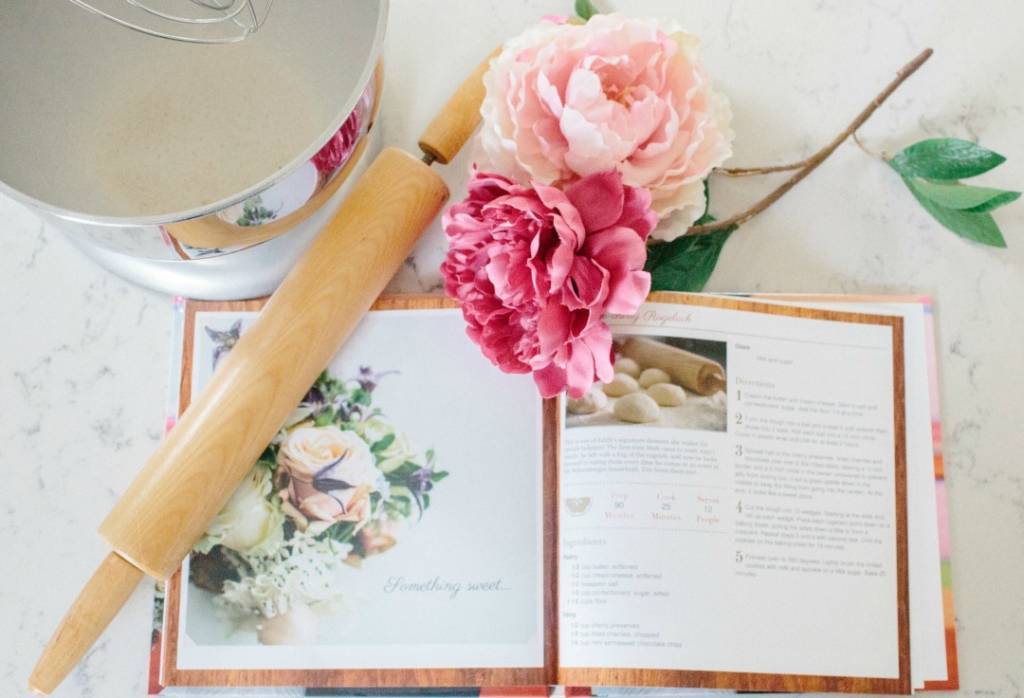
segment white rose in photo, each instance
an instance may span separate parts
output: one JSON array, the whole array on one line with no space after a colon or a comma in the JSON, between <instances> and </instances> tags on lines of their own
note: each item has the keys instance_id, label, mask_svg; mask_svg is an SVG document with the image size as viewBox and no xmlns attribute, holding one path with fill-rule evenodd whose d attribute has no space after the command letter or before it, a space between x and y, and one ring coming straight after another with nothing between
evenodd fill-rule
<instances>
[{"instance_id":1,"label":"white rose in photo","mask_svg":"<svg viewBox=\"0 0 1024 698\"><path fill-rule=\"evenodd\" d=\"M284 515L279 506L270 495L272 488L272 473L258 464L238 488L207 530L206 534L194 548L200 552L208 553L213 546L219 544L246 555L265 555L273 553L283 541L283 527Z\"/></svg>"},{"instance_id":2,"label":"white rose in photo","mask_svg":"<svg viewBox=\"0 0 1024 698\"><path fill-rule=\"evenodd\" d=\"M343 521L362 523L368 519L370 512L369 495L378 489L383 476L367 443L359 434L330 425L319 427L311 426L298 428L289 433L279 447L278 462L290 475L287 493L289 501L311 520L336 522Z\"/></svg>"}]
</instances>

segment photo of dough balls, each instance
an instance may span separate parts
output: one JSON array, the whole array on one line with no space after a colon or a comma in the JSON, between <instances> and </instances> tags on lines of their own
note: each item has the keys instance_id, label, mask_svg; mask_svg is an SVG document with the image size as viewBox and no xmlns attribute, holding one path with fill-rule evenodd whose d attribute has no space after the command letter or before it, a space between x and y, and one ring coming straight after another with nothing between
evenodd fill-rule
<instances>
[{"instance_id":1,"label":"photo of dough balls","mask_svg":"<svg viewBox=\"0 0 1024 698\"><path fill-rule=\"evenodd\" d=\"M692 338L615 335L614 342L613 378L605 383L596 383L582 398L566 400L566 426L570 428L592 426L637 426L722 431L726 429L727 346L725 342Z\"/></svg>"}]
</instances>

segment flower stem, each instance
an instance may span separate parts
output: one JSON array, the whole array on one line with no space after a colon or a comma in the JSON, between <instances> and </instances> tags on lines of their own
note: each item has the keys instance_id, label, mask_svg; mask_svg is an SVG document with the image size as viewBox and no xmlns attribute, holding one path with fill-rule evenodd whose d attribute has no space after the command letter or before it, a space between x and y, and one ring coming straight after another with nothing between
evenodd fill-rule
<instances>
[{"instance_id":1,"label":"flower stem","mask_svg":"<svg viewBox=\"0 0 1024 698\"><path fill-rule=\"evenodd\" d=\"M888 154L885 151L877 152L865 145L861 140L858 133L855 132L850 135L853 141L861 151L870 157L878 159L887 162L890 158Z\"/></svg>"},{"instance_id":2,"label":"flower stem","mask_svg":"<svg viewBox=\"0 0 1024 698\"><path fill-rule=\"evenodd\" d=\"M868 120L873 114L902 83L919 69L931 56L933 52L932 48L927 48L899 70L895 78L855 117L851 123L830 142L811 156L800 162L787 165L759 168L737 168L731 173L735 176L743 176L783 171L796 170L788 179L746 210L724 219L704 225L691 226L684 234L691 235L700 235L713 233L745 223L774 203L814 170L826 159L848 138Z\"/></svg>"},{"instance_id":3,"label":"flower stem","mask_svg":"<svg viewBox=\"0 0 1024 698\"><path fill-rule=\"evenodd\" d=\"M732 177L739 177L754 176L782 172L791 171L800 169L807 165L809 158L792 163L779 165L754 167L717 168L714 173Z\"/></svg>"}]
</instances>

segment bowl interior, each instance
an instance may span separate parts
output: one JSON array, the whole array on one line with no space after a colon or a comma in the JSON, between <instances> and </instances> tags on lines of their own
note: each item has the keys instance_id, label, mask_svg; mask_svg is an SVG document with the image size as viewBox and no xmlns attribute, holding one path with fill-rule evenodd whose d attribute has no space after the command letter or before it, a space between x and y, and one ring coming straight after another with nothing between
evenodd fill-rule
<instances>
[{"instance_id":1,"label":"bowl interior","mask_svg":"<svg viewBox=\"0 0 1024 698\"><path fill-rule=\"evenodd\" d=\"M386 16L384 0L281 0L275 2L263 27L244 41L230 44L192 44L151 37L125 28L63 0L3 0L0 9L0 182L46 207L97 218L176 218L214 208L266 183L310 157L346 117L368 80L375 62Z\"/></svg>"}]
</instances>

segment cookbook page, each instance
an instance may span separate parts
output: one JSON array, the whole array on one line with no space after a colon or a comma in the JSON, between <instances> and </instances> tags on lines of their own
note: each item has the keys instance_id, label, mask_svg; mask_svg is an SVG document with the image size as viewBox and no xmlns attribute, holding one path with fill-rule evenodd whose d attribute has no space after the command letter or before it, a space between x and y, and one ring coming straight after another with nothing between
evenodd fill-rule
<instances>
[{"instance_id":1,"label":"cookbook page","mask_svg":"<svg viewBox=\"0 0 1024 698\"><path fill-rule=\"evenodd\" d=\"M933 316L931 299L925 296L853 296L849 295L759 294L758 299L814 307L899 316L903 318L908 510L908 570L911 636L911 664L914 690L933 688L943 690L957 687L955 643L949 641L950 633L955 634L952 618L946 618L947 606L943 586L941 532L946 524L939 514L939 502L944 501L940 454L935 437L941 430L938 412L935 352L930 326Z\"/></svg>"},{"instance_id":2,"label":"cookbook page","mask_svg":"<svg viewBox=\"0 0 1024 698\"><path fill-rule=\"evenodd\" d=\"M510 376L495 370L464 335L460 311L438 298L396 297L379 301L321 375L168 586L163 680L169 685L438 686L541 684L550 681L553 664L553 592L545 582L545 568L553 562L553 547L545 545L545 491L553 490L554 462L544 463L542 437L543 405L529 376ZM190 303L186 305L181 408L200 390L255 318L261 303Z\"/></svg>"},{"instance_id":3,"label":"cookbook page","mask_svg":"<svg viewBox=\"0 0 1024 698\"><path fill-rule=\"evenodd\" d=\"M560 682L573 684L699 686L769 691L818 690L901 693L910 691L906 526L906 496L901 319L682 294L655 294L636 315L610 320L616 340L617 380L567 404L561 440L559 561Z\"/></svg>"}]
</instances>

